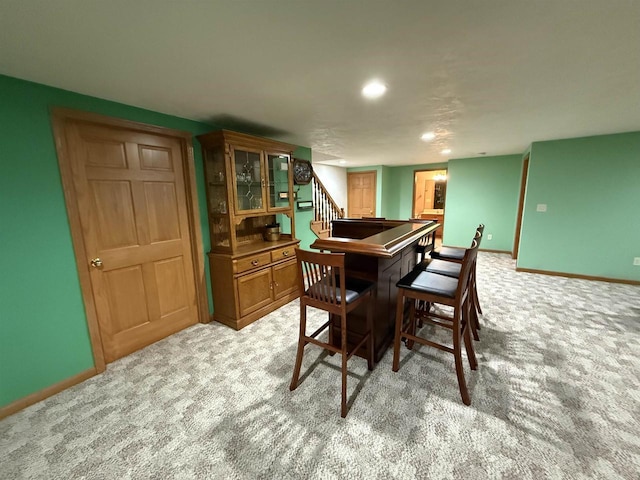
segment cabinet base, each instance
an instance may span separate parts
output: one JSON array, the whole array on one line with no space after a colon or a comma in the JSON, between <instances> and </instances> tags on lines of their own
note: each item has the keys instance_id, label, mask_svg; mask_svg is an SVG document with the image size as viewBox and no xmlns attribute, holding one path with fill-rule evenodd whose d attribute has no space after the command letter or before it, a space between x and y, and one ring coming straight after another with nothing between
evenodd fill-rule
<instances>
[{"instance_id":1,"label":"cabinet base","mask_svg":"<svg viewBox=\"0 0 640 480\"><path fill-rule=\"evenodd\" d=\"M234 318L225 316L214 312L213 319L218 322L228 326L236 330L239 330L256 321L275 310L298 298L300 293L296 292L289 294L278 299L272 303L250 314L240 318Z\"/></svg>"}]
</instances>

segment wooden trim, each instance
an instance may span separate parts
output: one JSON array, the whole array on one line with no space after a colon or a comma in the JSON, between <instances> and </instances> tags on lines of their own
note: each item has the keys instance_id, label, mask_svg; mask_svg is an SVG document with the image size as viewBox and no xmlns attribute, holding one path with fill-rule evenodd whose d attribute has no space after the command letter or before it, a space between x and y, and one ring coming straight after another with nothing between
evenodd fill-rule
<instances>
[{"instance_id":1,"label":"wooden trim","mask_svg":"<svg viewBox=\"0 0 640 480\"><path fill-rule=\"evenodd\" d=\"M512 251L503 250L487 249L478 249L478 251L486 252L490 253L494 253L507 254L512 255Z\"/></svg>"},{"instance_id":2,"label":"wooden trim","mask_svg":"<svg viewBox=\"0 0 640 480\"><path fill-rule=\"evenodd\" d=\"M542 270L524 268L516 267L517 272L533 273L554 276L559 276L563 277L581 279L595 281L600 281L612 283L617 283L633 285L640 285L640 281L636 280L624 279L620 279L605 277L594 276L561 272Z\"/></svg>"},{"instance_id":3,"label":"wooden trim","mask_svg":"<svg viewBox=\"0 0 640 480\"><path fill-rule=\"evenodd\" d=\"M256 148L260 150L268 150L271 152L286 153L292 157L297 146L292 144L270 139L223 129L198 136L200 143L211 141L218 143L223 143L227 146L238 144L244 146Z\"/></svg>"},{"instance_id":4,"label":"wooden trim","mask_svg":"<svg viewBox=\"0 0 640 480\"><path fill-rule=\"evenodd\" d=\"M523 167L521 177L521 186L520 190L516 224L516 229L513 250L511 254L513 259L516 259L518 255L521 232L521 228L526 188L528 174L529 158L528 154L523 161Z\"/></svg>"},{"instance_id":5,"label":"wooden trim","mask_svg":"<svg viewBox=\"0 0 640 480\"><path fill-rule=\"evenodd\" d=\"M64 127L67 121L77 121L100 124L118 128L145 132L167 137L175 138L180 141L183 154L183 172L190 234L198 315L200 323L206 323L210 320L204 266L201 261L201 252L204 253L201 232L192 142L192 134L188 132L105 116L99 114L52 106L51 113L53 130L73 245L92 348L96 372L101 374L106 368L106 364L88 268L82 268L86 263L86 253L77 203L77 196L74 186Z\"/></svg>"},{"instance_id":6,"label":"wooden trim","mask_svg":"<svg viewBox=\"0 0 640 480\"><path fill-rule=\"evenodd\" d=\"M100 373L93 367L50 386L19 399L7 405L0 408L0 420L9 416L27 407L39 402L64 390L82 382Z\"/></svg>"},{"instance_id":7,"label":"wooden trim","mask_svg":"<svg viewBox=\"0 0 640 480\"><path fill-rule=\"evenodd\" d=\"M101 373L106 370L106 365L100 331L90 278L90 274L87 268L80 268L86 265L87 254L85 248L79 211L77 203L70 158L64 132L65 123L69 115L69 111L61 109L52 109L51 113L53 130L64 195L78 274L93 355L96 372Z\"/></svg>"},{"instance_id":8,"label":"wooden trim","mask_svg":"<svg viewBox=\"0 0 640 480\"><path fill-rule=\"evenodd\" d=\"M189 134L189 140L183 144L185 163L183 170L184 174L184 182L186 191L188 216L190 232L192 254L195 279L196 299L199 315L199 322L204 324L211 322L211 317L209 313L209 307L206 281L205 258L200 221L194 153L192 143L192 138Z\"/></svg>"}]
</instances>

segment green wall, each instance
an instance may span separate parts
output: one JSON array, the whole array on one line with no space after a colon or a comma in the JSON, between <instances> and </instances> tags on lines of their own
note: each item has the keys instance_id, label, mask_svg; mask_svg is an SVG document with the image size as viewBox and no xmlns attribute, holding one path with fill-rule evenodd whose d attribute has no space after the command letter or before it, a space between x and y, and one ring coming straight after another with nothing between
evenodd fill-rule
<instances>
[{"instance_id":1,"label":"green wall","mask_svg":"<svg viewBox=\"0 0 640 480\"><path fill-rule=\"evenodd\" d=\"M312 186L310 182L308 185L294 185L294 191L297 191L297 197L294 201L294 205L296 226L296 236L300 241L300 248L305 249L309 249L310 244L314 242L317 238L313 231L309 228L314 215L313 210L298 210L296 203L298 201L313 200L312 195ZM312 153L310 148L304 147L299 147L294 153L294 158L312 161Z\"/></svg>"},{"instance_id":2,"label":"green wall","mask_svg":"<svg viewBox=\"0 0 640 480\"><path fill-rule=\"evenodd\" d=\"M455 159L450 160L448 164L448 179L445 212L445 222L443 243L447 245L468 246L479 223L485 223L485 229L481 247L485 249L511 252L513 248L522 165L522 154L501 156ZM493 239L487 238L490 233Z\"/></svg>"},{"instance_id":3,"label":"green wall","mask_svg":"<svg viewBox=\"0 0 640 480\"><path fill-rule=\"evenodd\" d=\"M76 109L190 132L195 136L221 127L200 123L0 75L0 196L0 222L1 228L0 275L0 407L91 368L93 359L70 234L50 118L50 108L56 106ZM204 251L210 248L200 144L194 139L194 152ZM309 230L309 222L296 217L296 233L304 238ZM311 158L310 148L300 148L296 153L302 158ZM208 286L209 280L208 264L202 251L200 259L205 266ZM213 304L209 287L210 309Z\"/></svg>"},{"instance_id":4,"label":"green wall","mask_svg":"<svg viewBox=\"0 0 640 480\"><path fill-rule=\"evenodd\" d=\"M436 164L430 164L414 165L395 167L388 167L388 188L385 188L383 198L383 210L385 218L394 219L409 219L412 215L414 180L414 172L420 170L434 170L447 168L447 163L438 163Z\"/></svg>"},{"instance_id":5,"label":"green wall","mask_svg":"<svg viewBox=\"0 0 640 480\"><path fill-rule=\"evenodd\" d=\"M2 159L0 181L0 221L2 225L2 247L0 255L0 405L1 406L93 367L93 359L70 234L50 118L50 107L61 106L187 131L197 134L212 130L211 126L11 78L0 75L0 146ZM204 247L209 250L209 238L206 223L202 163L199 145L194 141Z\"/></svg>"},{"instance_id":6,"label":"green wall","mask_svg":"<svg viewBox=\"0 0 640 480\"><path fill-rule=\"evenodd\" d=\"M640 257L640 144L640 132L618 134L533 143L531 147L528 179L517 267L619 279L640 280L640 267L632 265L634 257ZM537 204L547 204L547 212L537 212Z\"/></svg>"}]
</instances>

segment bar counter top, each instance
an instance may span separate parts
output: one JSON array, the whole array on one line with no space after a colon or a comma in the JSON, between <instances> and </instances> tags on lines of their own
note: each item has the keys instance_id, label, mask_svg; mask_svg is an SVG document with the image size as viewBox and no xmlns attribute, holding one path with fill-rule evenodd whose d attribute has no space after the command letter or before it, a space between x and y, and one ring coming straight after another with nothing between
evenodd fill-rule
<instances>
[{"instance_id":1,"label":"bar counter top","mask_svg":"<svg viewBox=\"0 0 640 480\"><path fill-rule=\"evenodd\" d=\"M407 246L439 228L440 224L434 221L406 220L356 219L339 219L332 222L334 236L323 239L316 239L311 248L335 252L356 253L377 257L388 258L395 256Z\"/></svg>"}]
</instances>

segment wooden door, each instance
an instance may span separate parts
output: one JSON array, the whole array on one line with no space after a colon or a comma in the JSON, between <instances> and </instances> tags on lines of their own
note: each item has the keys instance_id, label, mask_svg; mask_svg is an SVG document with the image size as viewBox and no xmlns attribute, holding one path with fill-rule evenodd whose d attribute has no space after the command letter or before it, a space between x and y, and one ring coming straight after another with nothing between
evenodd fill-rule
<instances>
[{"instance_id":1,"label":"wooden door","mask_svg":"<svg viewBox=\"0 0 640 480\"><path fill-rule=\"evenodd\" d=\"M66 120L62 128L70 167L82 234L83 249L89 271L91 287L105 360L111 362L197 322L198 316L191 235L183 170L184 152L179 139L152 133L121 128L91 122Z\"/></svg>"},{"instance_id":2,"label":"wooden door","mask_svg":"<svg viewBox=\"0 0 640 480\"><path fill-rule=\"evenodd\" d=\"M376 171L368 171L366 172L352 172L348 173L348 218L376 217Z\"/></svg>"}]
</instances>

